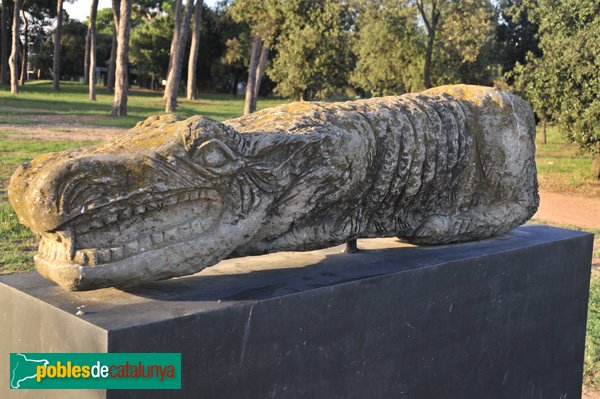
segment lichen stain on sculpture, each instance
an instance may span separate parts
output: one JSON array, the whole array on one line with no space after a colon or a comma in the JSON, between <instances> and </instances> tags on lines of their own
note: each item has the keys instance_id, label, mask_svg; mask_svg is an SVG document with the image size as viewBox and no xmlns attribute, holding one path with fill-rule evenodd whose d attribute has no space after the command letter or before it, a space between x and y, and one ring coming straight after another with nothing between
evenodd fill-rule
<instances>
[{"instance_id":1,"label":"lichen stain on sculpture","mask_svg":"<svg viewBox=\"0 0 600 399\"><path fill-rule=\"evenodd\" d=\"M436 244L475 240L508 231L530 219L538 207L535 161L534 118L529 105L518 97L490 88L460 85L436 88L423 93L339 103L293 103L220 123L197 115L183 121L175 116L152 116L125 134L98 146L43 155L18 168L9 184L9 198L21 221L42 237L35 261L38 271L70 291L127 285L195 273L226 258L289 250L310 250L339 244L358 237L400 237L413 243Z\"/></svg>"}]
</instances>

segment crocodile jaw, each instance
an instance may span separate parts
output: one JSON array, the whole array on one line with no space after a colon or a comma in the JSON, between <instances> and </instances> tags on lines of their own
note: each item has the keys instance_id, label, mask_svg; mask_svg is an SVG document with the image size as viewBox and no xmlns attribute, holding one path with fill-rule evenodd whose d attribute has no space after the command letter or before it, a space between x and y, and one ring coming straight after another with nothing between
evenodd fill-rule
<instances>
[{"instance_id":1,"label":"crocodile jaw","mask_svg":"<svg viewBox=\"0 0 600 399\"><path fill-rule=\"evenodd\" d=\"M263 200L251 214L243 217L231 210L224 210L208 229L201 233L181 236L167 245L153 245L132 255L106 262L101 256L106 256L98 252L97 264L89 265L78 263L78 251L74 251L77 238L72 233L61 231L45 234L40 244L40 251L34 258L39 273L53 280L67 290L84 290L115 286L123 287L149 281L192 274L217 263L224 258L237 247L242 245L250 239L255 232L266 212L267 202ZM76 254L70 259L72 252Z\"/></svg>"}]
</instances>

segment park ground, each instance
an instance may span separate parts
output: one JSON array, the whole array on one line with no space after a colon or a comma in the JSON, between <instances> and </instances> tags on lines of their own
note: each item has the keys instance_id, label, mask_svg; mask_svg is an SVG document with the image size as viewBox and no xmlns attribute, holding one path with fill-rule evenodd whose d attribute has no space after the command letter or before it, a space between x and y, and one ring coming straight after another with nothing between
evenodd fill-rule
<instances>
[{"instance_id":1,"label":"park ground","mask_svg":"<svg viewBox=\"0 0 600 399\"><path fill-rule=\"evenodd\" d=\"M7 200L6 187L11 174L18 165L43 153L90 145L125 131L147 116L164 112L164 102L160 93L143 90L133 89L128 100L128 117L112 118L109 114L113 96L104 89L99 90L96 103L88 101L86 87L78 83L61 82L62 91L58 93L51 91L51 81L35 81L27 84L17 97L4 90L0 90L0 274L33 270L32 258L38 241L26 228L20 225ZM585 391L584 397L591 399L600 398L600 351L600 183L590 176L592 157L581 153L576 146L566 143L557 129L549 128L547 145L537 144L537 161L541 200L540 210L534 217L533 222L587 231L595 234L592 278L589 304L584 377ZM228 94L201 93L199 99L193 101L180 99L177 114L184 117L199 114L218 120L224 120L242 115L243 96L235 98ZM274 106L287 101L282 99L259 99L259 109Z\"/></svg>"}]
</instances>

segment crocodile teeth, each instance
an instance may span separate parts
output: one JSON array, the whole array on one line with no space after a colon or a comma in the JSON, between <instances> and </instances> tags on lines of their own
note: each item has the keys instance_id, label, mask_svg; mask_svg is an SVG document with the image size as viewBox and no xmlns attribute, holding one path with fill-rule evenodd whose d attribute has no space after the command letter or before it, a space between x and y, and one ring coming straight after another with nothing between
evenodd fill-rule
<instances>
[{"instance_id":1,"label":"crocodile teeth","mask_svg":"<svg viewBox=\"0 0 600 399\"><path fill-rule=\"evenodd\" d=\"M73 260L75 263L83 265L87 265L89 260L88 253L87 255L87 250L80 250L76 252L74 257Z\"/></svg>"},{"instance_id":2,"label":"crocodile teeth","mask_svg":"<svg viewBox=\"0 0 600 399\"><path fill-rule=\"evenodd\" d=\"M111 262L111 250L109 249L99 249L95 251L97 264L100 264L107 263Z\"/></svg>"},{"instance_id":3,"label":"crocodile teeth","mask_svg":"<svg viewBox=\"0 0 600 399\"><path fill-rule=\"evenodd\" d=\"M152 245L151 238L148 236L142 236L136 241L138 241L138 245L140 249L141 252L143 252L152 247Z\"/></svg>"},{"instance_id":4,"label":"crocodile teeth","mask_svg":"<svg viewBox=\"0 0 600 399\"><path fill-rule=\"evenodd\" d=\"M161 209L166 206L172 206L177 204L200 199L204 200L215 201L221 200L218 192L212 189L201 188L178 192L173 194L157 193L153 195L153 201L148 201L120 209L119 204L114 204L99 211L98 213L85 215L85 213L95 209L91 205L84 213L80 222L76 224L75 231L79 234L85 233L92 229L98 229L104 226L120 221L125 221L130 220L132 215L142 215L150 211L155 211Z\"/></svg>"},{"instance_id":5,"label":"crocodile teeth","mask_svg":"<svg viewBox=\"0 0 600 399\"><path fill-rule=\"evenodd\" d=\"M138 248L138 244L137 241L131 241L133 242L129 242L124 245L124 251L126 255L126 256L130 256L136 253Z\"/></svg>"},{"instance_id":6,"label":"crocodile teeth","mask_svg":"<svg viewBox=\"0 0 600 399\"><path fill-rule=\"evenodd\" d=\"M169 193L157 193L152 195L152 201L148 201L148 197L126 207L120 207L118 202L83 216L76 225L59 234L53 234L39 244L39 254L49 259L59 259L85 266L100 265L117 261L178 242L191 239L196 235L203 233L212 225L212 221L201 216L196 219L184 221L177 217L171 220L169 216L156 213L161 208L183 203L185 208L199 215L204 215L203 208L208 202L220 199L218 192L212 189L198 188L189 190L174 191ZM159 230L152 226L152 222L171 224ZM138 231L134 228L138 222L142 223L142 229ZM80 246L79 251L75 245L76 235Z\"/></svg>"},{"instance_id":7,"label":"crocodile teeth","mask_svg":"<svg viewBox=\"0 0 600 399\"><path fill-rule=\"evenodd\" d=\"M170 241L176 238L177 236L177 227L164 231L164 238L166 241Z\"/></svg>"},{"instance_id":8,"label":"crocodile teeth","mask_svg":"<svg viewBox=\"0 0 600 399\"><path fill-rule=\"evenodd\" d=\"M186 201L189 200L190 196L190 192L182 192L184 193L180 193L177 197L177 201L180 202Z\"/></svg>"},{"instance_id":9,"label":"crocodile teeth","mask_svg":"<svg viewBox=\"0 0 600 399\"><path fill-rule=\"evenodd\" d=\"M176 197L172 196L170 197L169 197L164 200L164 204L167 205L173 205L177 203L178 201Z\"/></svg>"},{"instance_id":10,"label":"crocodile teeth","mask_svg":"<svg viewBox=\"0 0 600 399\"><path fill-rule=\"evenodd\" d=\"M117 248L112 248L110 249L111 255L111 260L114 261L118 260L123 259L124 255L124 252L123 247L115 247Z\"/></svg>"},{"instance_id":11,"label":"crocodile teeth","mask_svg":"<svg viewBox=\"0 0 600 399\"><path fill-rule=\"evenodd\" d=\"M163 232L157 232L159 233L155 233L151 234L151 239L153 244L158 244L162 243L164 239L163 234Z\"/></svg>"},{"instance_id":12,"label":"crocodile teeth","mask_svg":"<svg viewBox=\"0 0 600 399\"><path fill-rule=\"evenodd\" d=\"M119 219L128 219L131 217L132 213L132 208L125 208L118 214Z\"/></svg>"},{"instance_id":13,"label":"crocodile teeth","mask_svg":"<svg viewBox=\"0 0 600 399\"><path fill-rule=\"evenodd\" d=\"M86 249L88 250L83 250L86 256L87 260L87 265L93 266L98 264L98 256L96 251L92 249Z\"/></svg>"},{"instance_id":14,"label":"crocodile teeth","mask_svg":"<svg viewBox=\"0 0 600 399\"><path fill-rule=\"evenodd\" d=\"M118 217L119 216L115 213L110 213L104 217L104 222L105 224L109 224L117 221Z\"/></svg>"},{"instance_id":15,"label":"crocodile teeth","mask_svg":"<svg viewBox=\"0 0 600 399\"><path fill-rule=\"evenodd\" d=\"M177 228L177 233L179 237L187 237L192 230L189 224L185 225L184 225Z\"/></svg>"},{"instance_id":16,"label":"crocodile teeth","mask_svg":"<svg viewBox=\"0 0 600 399\"><path fill-rule=\"evenodd\" d=\"M43 256L47 255L46 254L46 247L45 240L43 239L41 240L40 240L38 248L38 253Z\"/></svg>"}]
</instances>

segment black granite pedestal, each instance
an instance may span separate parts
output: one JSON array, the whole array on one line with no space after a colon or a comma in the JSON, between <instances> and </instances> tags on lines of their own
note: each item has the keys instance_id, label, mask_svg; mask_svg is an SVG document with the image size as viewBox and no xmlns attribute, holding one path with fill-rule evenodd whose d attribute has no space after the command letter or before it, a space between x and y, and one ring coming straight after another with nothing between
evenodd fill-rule
<instances>
[{"instance_id":1,"label":"black granite pedestal","mask_svg":"<svg viewBox=\"0 0 600 399\"><path fill-rule=\"evenodd\" d=\"M4 276L0 281L0 397L7 398L222 398L226 399L261 398L425 398L580 398L592 245L591 234L540 226L525 226L505 235L474 243L433 247L402 247L393 240L359 240L365 250L357 254L338 254L340 248L306 253L281 253L261 257L230 260L195 276L148 284L129 290L108 289L92 292L68 293L33 273ZM98 352L182 352L182 391L8 391L8 352ZM78 307L84 305L85 315L75 316Z\"/></svg>"}]
</instances>

